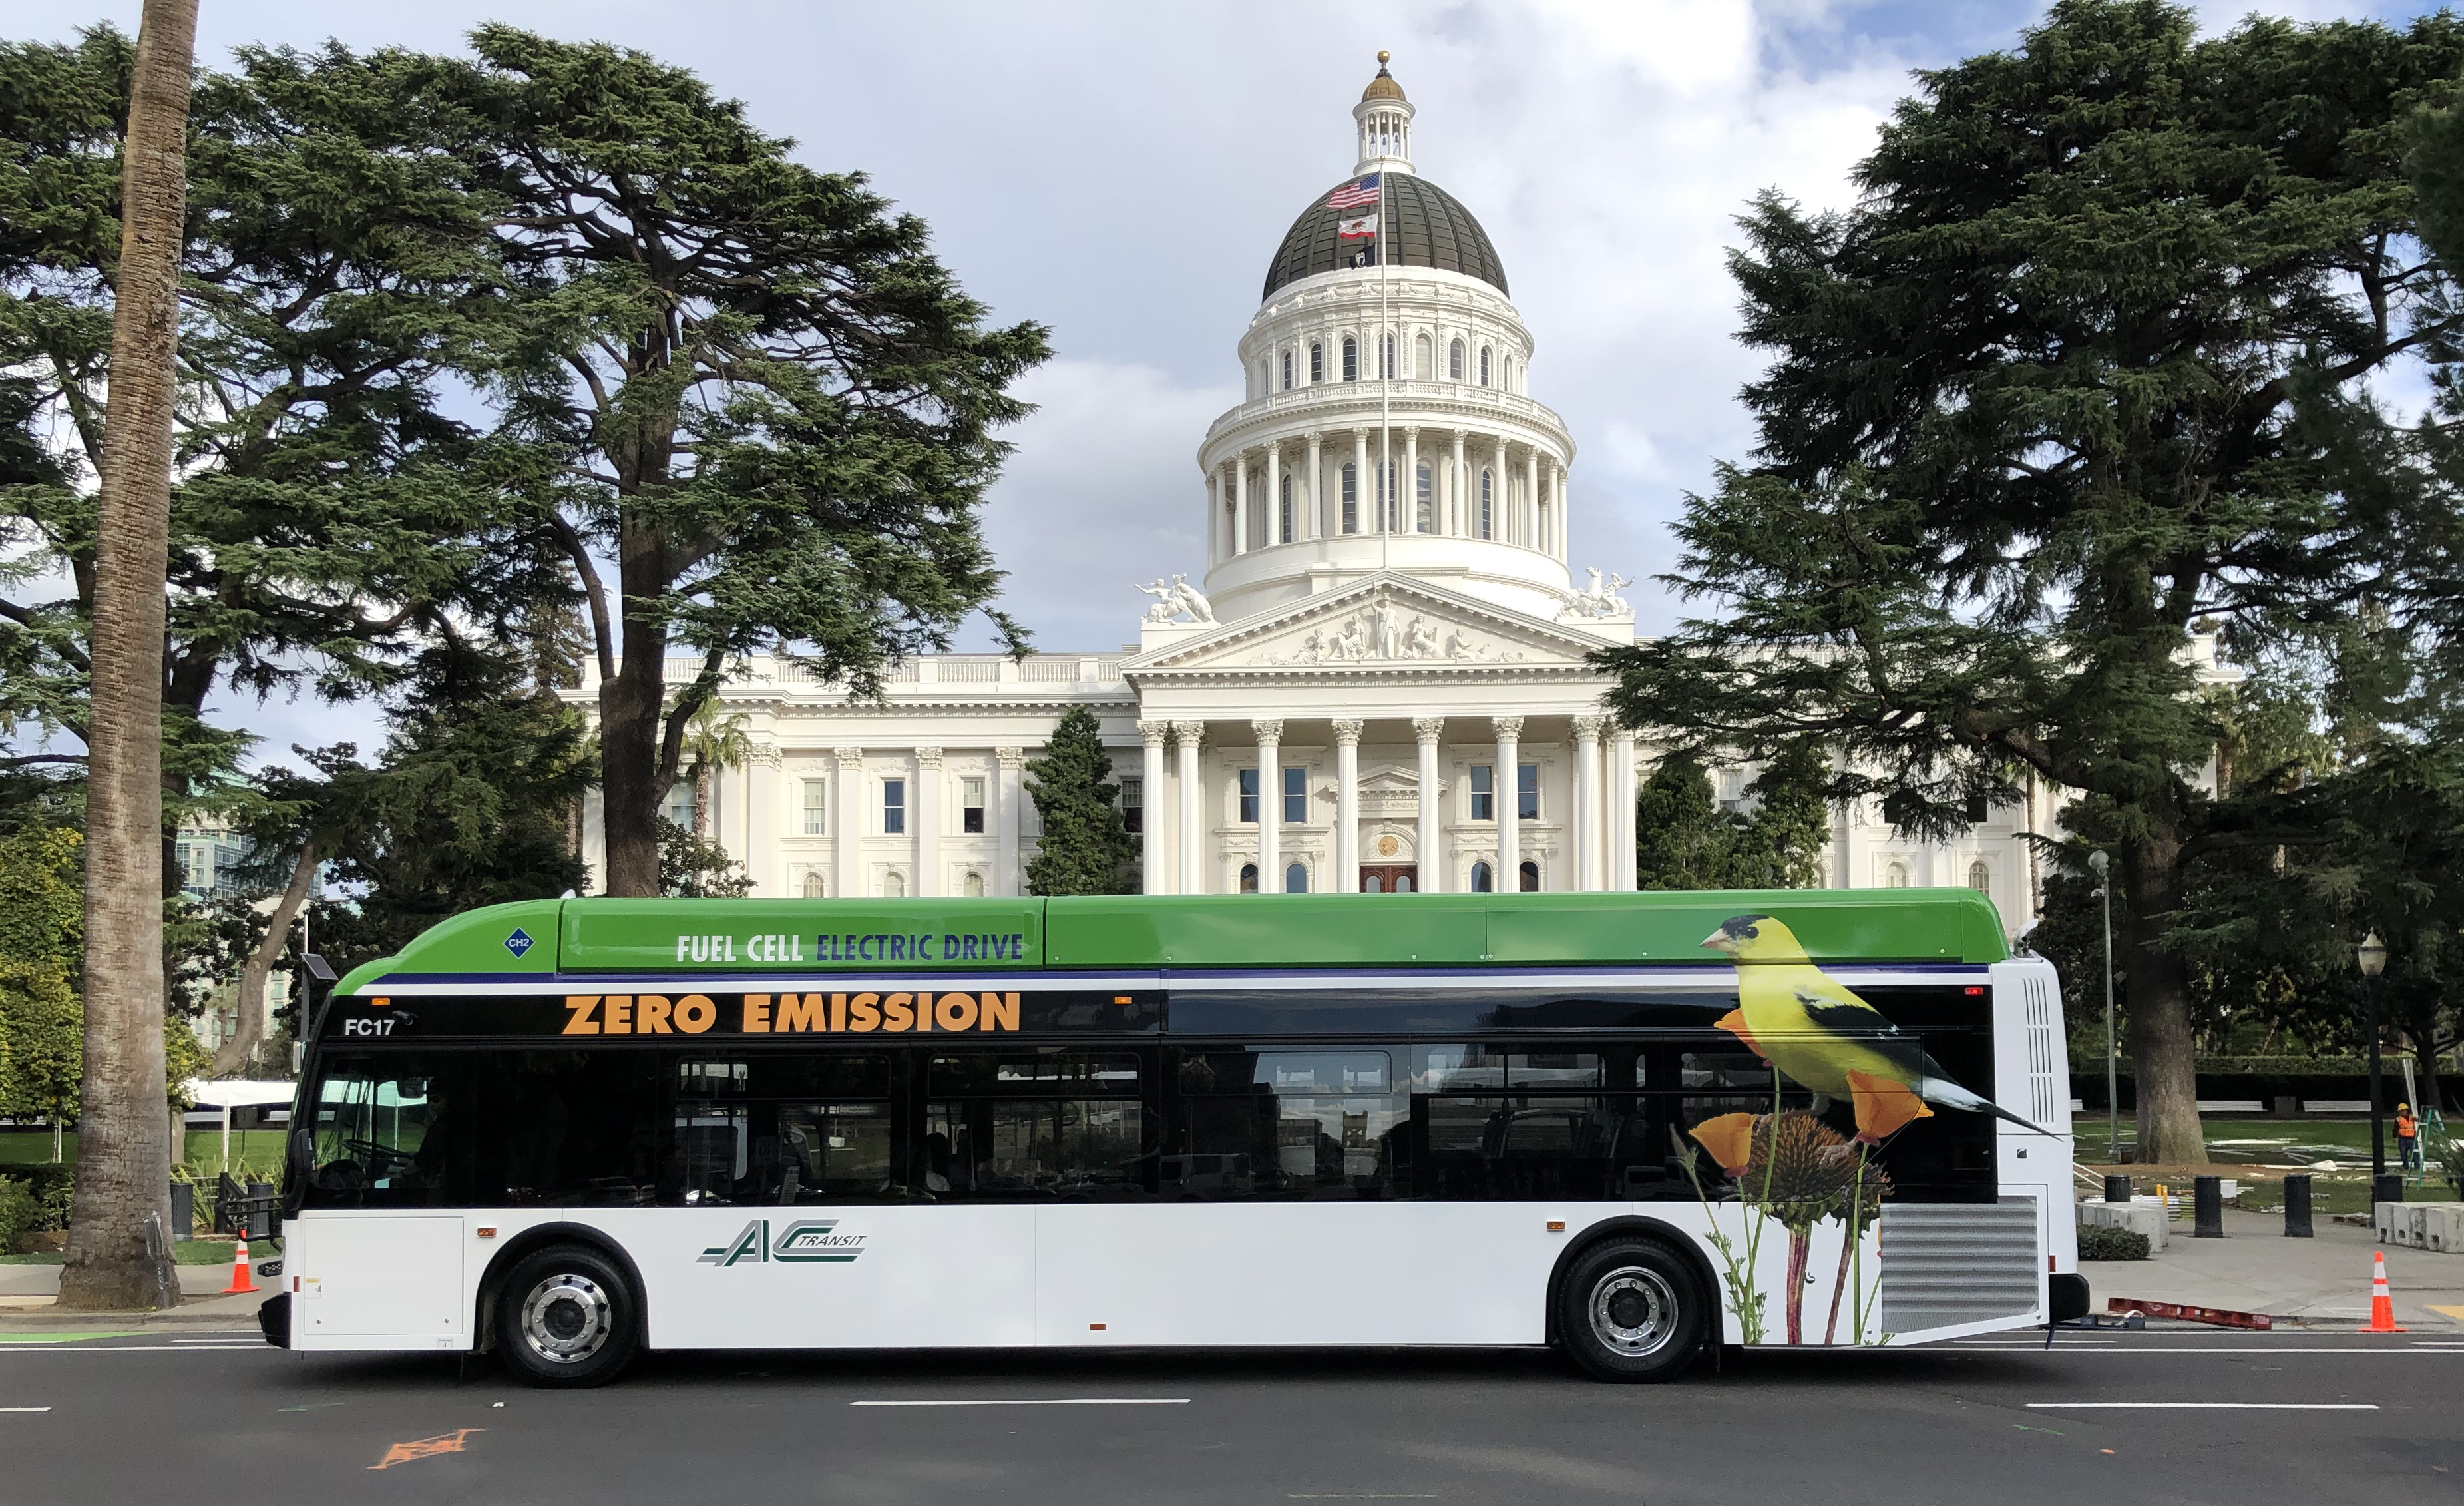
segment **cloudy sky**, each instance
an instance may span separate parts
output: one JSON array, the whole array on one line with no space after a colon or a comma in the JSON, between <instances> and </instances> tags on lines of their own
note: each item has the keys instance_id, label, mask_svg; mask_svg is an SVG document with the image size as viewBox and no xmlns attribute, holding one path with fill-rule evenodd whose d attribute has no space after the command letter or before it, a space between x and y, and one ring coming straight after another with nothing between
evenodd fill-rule
<instances>
[{"instance_id":1,"label":"cloudy sky","mask_svg":"<svg viewBox=\"0 0 2464 1506\"><path fill-rule=\"evenodd\" d=\"M2021 0L1529 0L1366 9L1263 0L1235 4L772 4L425 0L416 6L204 2L199 52L211 64L240 42L453 48L474 21L497 18L561 36L607 38L694 68L819 168L867 170L883 192L931 221L943 257L1001 317L1050 324L1057 357L1023 385L1040 411L1014 433L1019 452L995 494L987 526L1010 578L1007 603L1048 650L1106 650L1133 637L1144 599L1131 583L1204 565L1196 446L1208 421L1239 397L1234 344L1255 308L1267 257L1293 217L1353 165L1352 107L1383 48L1414 103L1416 165L1481 216L1539 344L1529 389L1567 417L1579 447L1572 490L1573 561L1645 578L1665 566L1669 521L1718 457L1741 457L1749 438L1735 394L1755 362L1730 339L1735 298L1721 265L1735 213L1765 186L1819 207L1843 202L1847 172L1915 70L2012 44L2043 7ZM4 0L5 34L54 37L103 17L134 30L136 0ZM2418 0L2200 5L2211 30L2256 9L2303 16L2414 14ZM270 743L336 737L330 715L281 706L225 709ZM1647 631L1670 613L1647 584L1632 593Z\"/></svg>"}]
</instances>

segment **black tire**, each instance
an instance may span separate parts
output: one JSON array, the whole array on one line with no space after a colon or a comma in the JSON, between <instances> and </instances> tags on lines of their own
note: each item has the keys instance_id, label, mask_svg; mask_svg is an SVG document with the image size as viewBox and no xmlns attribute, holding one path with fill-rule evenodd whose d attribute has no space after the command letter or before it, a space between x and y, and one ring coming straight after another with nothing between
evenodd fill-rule
<instances>
[{"instance_id":1,"label":"black tire","mask_svg":"<svg viewBox=\"0 0 2464 1506\"><path fill-rule=\"evenodd\" d=\"M1565 1274L1558 1293L1556 1319L1559 1338L1570 1356L1593 1378L1610 1382L1655 1383L1669 1381L1684 1373L1702 1351L1713 1318L1708 1296L1689 1261L1666 1245L1646 1238L1608 1239L1579 1255Z\"/></svg>"},{"instance_id":2,"label":"black tire","mask_svg":"<svg viewBox=\"0 0 2464 1506\"><path fill-rule=\"evenodd\" d=\"M564 1244L537 1250L517 1262L495 1291L494 1309L496 1351L512 1371L528 1384L556 1387L588 1387L611 1383L639 1352L643 1315L631 1286L614 1261L587 1245Z\"/></svg>"}]
</instances>

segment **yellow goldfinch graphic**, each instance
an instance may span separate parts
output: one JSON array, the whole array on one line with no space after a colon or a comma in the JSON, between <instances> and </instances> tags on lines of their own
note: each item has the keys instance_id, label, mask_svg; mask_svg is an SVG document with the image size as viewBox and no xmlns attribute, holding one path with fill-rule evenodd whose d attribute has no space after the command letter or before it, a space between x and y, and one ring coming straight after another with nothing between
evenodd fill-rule
<instances>
[{"instance_id":1,"label":"yellow goldfinch graphic","mask_svg":"<svg viewBox=\"0 0 2464 1506\"><path fill-rule=\"evenodd\" d=\"M1915 1038L1904 1034L1877 1009L1817 967L1785 924L1769 916L1748 915L1731 918L1701 944L1729 955L1737 964L1740 1008L1717 1021L1790 1078L1821 1097L1851 1099L1860 1141L1877 1144L1912 1119L1932 1115L1927 1104L1988 1113L2050 1138L2050 1133L1956 1083Z\"/></svg>"}]
</instances>

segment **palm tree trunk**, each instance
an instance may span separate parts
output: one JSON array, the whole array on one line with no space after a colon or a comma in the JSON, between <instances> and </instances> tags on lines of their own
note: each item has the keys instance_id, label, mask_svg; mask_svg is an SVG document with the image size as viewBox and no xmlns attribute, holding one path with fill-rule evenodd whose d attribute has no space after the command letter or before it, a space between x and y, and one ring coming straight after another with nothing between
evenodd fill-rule
<instances>
[{"instance_id":1,"label":"palm tree trunk","mask_svg":"<svg viewBox=\"0 0 2464 1506\"><path fill-rule=\"evenodd\" d=\"M172 1306L180 1300L169 1219L165 1028L162 740L169 490L174 454L175 362L186 202L185 155L197 0L145 0L136 52L123 168L122 221L96 549L85 888L84 1013L80 1153L57 1305L67 1310L135 1309Z\"/></svg>"}]
</instances>

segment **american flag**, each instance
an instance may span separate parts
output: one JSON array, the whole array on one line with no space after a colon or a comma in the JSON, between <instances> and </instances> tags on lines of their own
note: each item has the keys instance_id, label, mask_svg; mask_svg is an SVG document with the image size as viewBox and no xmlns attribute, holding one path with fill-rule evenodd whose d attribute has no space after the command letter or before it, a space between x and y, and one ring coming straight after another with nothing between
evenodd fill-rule
<instances>
[{"instance_id":1,"label":"american flag","mask_svg":"<svg viewBox=\"0 0 2464 1506\"><path fill-rule=\"evenodd\" d=\"M1326 202L1325 208L1341 210L1380 202L1380 174L1372 173L1334 191Z\"/></svg>"}]
</instances>

